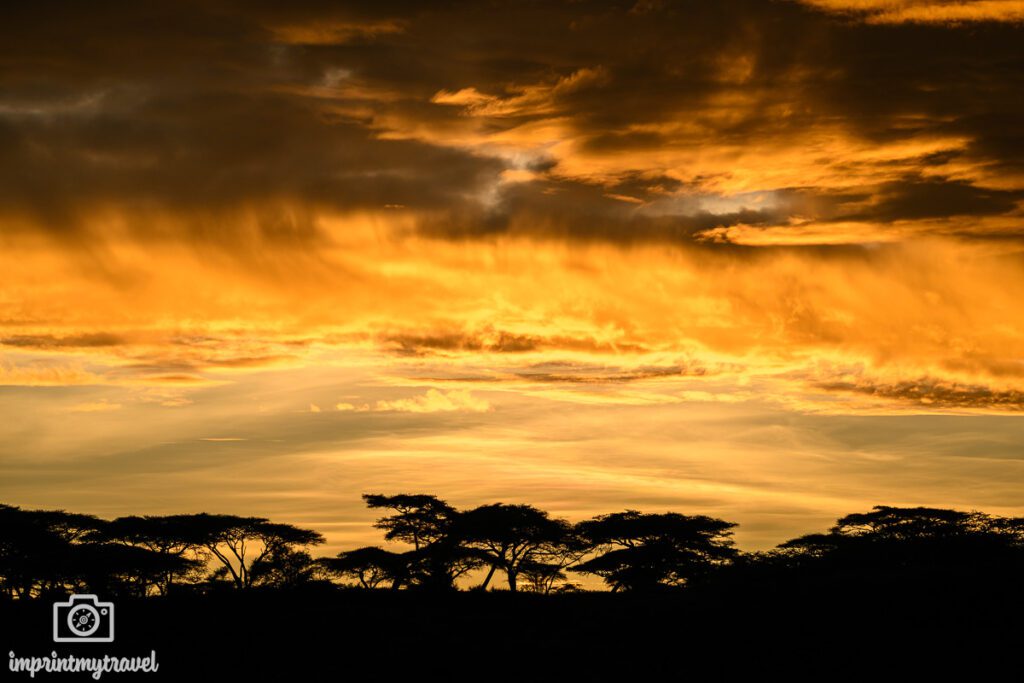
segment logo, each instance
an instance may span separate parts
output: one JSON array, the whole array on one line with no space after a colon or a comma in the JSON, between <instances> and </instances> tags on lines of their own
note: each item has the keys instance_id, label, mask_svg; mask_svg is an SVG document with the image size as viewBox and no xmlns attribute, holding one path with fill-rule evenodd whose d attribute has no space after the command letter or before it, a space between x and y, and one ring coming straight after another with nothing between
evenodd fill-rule
<instances>
[{"instance_id":1,"label":"logo","mask_svg":"<svg viewBox=\"0 0 1024 683\"><path fill-rule=\"evenodd\" d=\"M8 671L26 673L33 679L37 673L90 672L93 679L98 681L107 672L157 672L159 667L154 649L148 655L131 657L97 653L91 650L93 656L79 656L71 654L59 654L54 650L47 656L18 656L13 650L8 653ZM61 643L103 642L108 643L114 641L114 604L109 602L100 602L96 595L91 594L71 595L68 601L53 603L53 641Z\"/></svg>"},{"instance_id":2,"label":"logo","mask_svg":"<svg viewBox=\"0 0 1024 683\"><path fill-rule=\"evenodd\" d=\"M109 602L100 602L95 594L83 594L81 595L72 595L67 602L58 602L53 605L53 641L58 642L112 642L114 638L114 604Z\"/></svg>"}]
</instances>

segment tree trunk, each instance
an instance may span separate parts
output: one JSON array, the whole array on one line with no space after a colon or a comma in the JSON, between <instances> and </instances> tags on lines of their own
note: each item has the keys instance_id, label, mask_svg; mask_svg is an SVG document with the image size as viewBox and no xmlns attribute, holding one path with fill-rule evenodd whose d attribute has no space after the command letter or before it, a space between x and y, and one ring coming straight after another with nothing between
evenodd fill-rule
<instances>
[{"instance_id":1,"label":"tree trunk","mask_svg":"<svg viewBox=\"0 0 1024 683\"><path fill-rule=\"evenodd\" d=\"M485 579L479 588L486 590L497 568L496 564L492 564L490 569Z\"/></svg>"}]
</instances>

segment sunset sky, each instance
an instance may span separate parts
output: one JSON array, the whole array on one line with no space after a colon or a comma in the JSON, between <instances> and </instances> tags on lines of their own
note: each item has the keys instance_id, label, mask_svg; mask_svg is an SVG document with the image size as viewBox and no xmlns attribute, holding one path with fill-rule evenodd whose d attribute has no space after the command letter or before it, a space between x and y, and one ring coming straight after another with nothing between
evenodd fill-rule
<instances>
[{"instance_id":1,"label":"sunset sky","mask_svg":"<svg viewBox=\"0 0 1024 683\"><path fill-rule=\"evenodd\" d=\"M6 2L0 17L0 502L113 516L203 511L258 515L317 529L328 537L324 553L380 541L360 493L432 492L461 507L499 501L533 504L572 520L627 508L713 515L741 524L734 537L742 550L764 549L876 504L937 506L1024 515L1024 1L895 0L539 2L214 2Z\"/></svg>"}]
</instances>

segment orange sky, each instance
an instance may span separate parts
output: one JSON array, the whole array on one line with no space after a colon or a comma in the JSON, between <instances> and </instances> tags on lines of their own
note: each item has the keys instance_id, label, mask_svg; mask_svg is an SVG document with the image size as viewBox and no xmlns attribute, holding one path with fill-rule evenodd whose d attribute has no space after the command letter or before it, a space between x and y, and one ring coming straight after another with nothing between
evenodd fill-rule
<instances>
[{"instance_id":1,"label":"orange sky","mask_svg":"<svg viewBox=\"0 0 1024 683\"><path fill-rule=\"evenodd\" d=\"M356 3L290 2L287 8L221 2L117 7L18 8L0 26L0 475L0 501L109 515L201 511L257 514L314 527L328 536L328 552L378 540L360 493L430 492L463 507L493 501L533 503L572 520L628 507L715 515L741 524L735 538L744 549L765 548L875 504L945 506L1016 515L1024 513L1021 409L1024 405L1024 98L1024 11L1020 2L878 1L453 5L403 10Z\"/></svg>"}]
</instances>

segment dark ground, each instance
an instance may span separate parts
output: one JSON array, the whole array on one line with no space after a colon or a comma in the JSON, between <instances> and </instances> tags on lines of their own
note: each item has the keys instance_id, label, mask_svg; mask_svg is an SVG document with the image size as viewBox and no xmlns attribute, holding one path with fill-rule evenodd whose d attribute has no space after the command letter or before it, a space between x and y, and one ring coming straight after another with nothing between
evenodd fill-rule
<instances>
[{"instance_id":1,"label":"dark ground","mask_svg":"<svg viewBox=\"0 0 1024 683\"><path fill-rule=\"evenodd\" d=\"M1024 649L1024 586L966 585L917 578L900 583L815 586L770 590L640 595L597 593L551 595L464 592L438 597L402 591L314 590L242 594L182 595L169 599L117 600L115 643L66 645L52 643L52 600L0 601L0 643L20 656L58 654L139 656L157 650L159 674L104 674L101 680L239 681L244 680L319 681L419 680L431 673L447 680L707 680L790 679L919 680L924 673L940 671L955 680L1019 680L1017 664ZM89 674L36 675L44 680L89 680ZM30 680L26 673L11 673L5 664L0 675L5 680Z\"/></svg>"}]
</instances>

